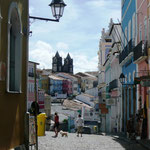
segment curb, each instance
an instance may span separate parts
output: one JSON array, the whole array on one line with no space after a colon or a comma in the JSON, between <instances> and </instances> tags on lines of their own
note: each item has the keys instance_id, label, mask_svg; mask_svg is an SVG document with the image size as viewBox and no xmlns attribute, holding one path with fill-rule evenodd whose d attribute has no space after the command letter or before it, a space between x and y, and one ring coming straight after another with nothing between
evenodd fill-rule
<instances>
[{"instance_id":1,"label":"curb","mask_svg":"<svg viewBox=\"0 0 150 150\"><path fill-rule=\"evenodd\" d=\"M150 150L150 146L148 146L148 145L143 143L143 142L137 140L137 144L138 143L145 148L149 150Z\"/></svg>"}]
</instances>

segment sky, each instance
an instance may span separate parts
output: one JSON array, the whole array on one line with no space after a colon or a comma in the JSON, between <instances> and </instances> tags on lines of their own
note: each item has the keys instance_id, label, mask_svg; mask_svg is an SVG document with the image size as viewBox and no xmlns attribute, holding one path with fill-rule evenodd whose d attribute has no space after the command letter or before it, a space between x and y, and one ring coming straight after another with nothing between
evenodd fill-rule
<instances>
[{"instance_id":1,"label":"sky","mask_svg":"<svg viewBox=\"0 0 150 150\"><path fill-rule=\"evenodd\" d=\"M53 58L58 50L60 55L63 59L66 58L68 53L70 54L71 58L73 58L74 73L80 72L93 71L98 71L98 57L97 53L99 49L99 43L101 36L101 32L103 28L108 29L109 22L111 17L115 23L118 23L118 18L120 21L121 9L121 0L63 0L67 5L64 10L64 13L59 22L54 22L50 21L50 22L35 20L30 19L30 31L32 31L32 35L30 35L29 40L29 60L36 62L40 64L37 68L46 69L52 69L52 56ZM29 7L29 12L30 16L35 16L54 19L52 15L51 8L48 6L51 2L51 0L30 0Z\"/></svg>"}]
</instances>

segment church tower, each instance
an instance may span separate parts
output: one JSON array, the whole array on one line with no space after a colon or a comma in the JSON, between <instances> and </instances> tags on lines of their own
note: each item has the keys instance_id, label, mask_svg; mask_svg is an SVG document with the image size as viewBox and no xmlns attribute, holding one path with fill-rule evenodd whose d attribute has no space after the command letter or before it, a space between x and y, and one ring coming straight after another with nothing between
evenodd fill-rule
<instances>
[{"instance_id":1,"label":"church tower","mask_svg":"<svg viewBox=\"0 0 150 150\"><path fill-rule=\"evenodd\" d=\"M62 72L62 56L61 58L58 52L59 51L57 51L55 56L53 57L52 66L52 72L54 73L58 72Z\"/></svg>"},{"instance_id":2,"label":"church tower","mask_svg":"<svg viewBox=\"0 0 150 150\"><path fill-rule=\"evenodd\" d=\"M69 73L73 74L73 59L71 59L70 54L69 56L69 52L67 56L64 60L63 72Z\"/></svg>"}]
</instances>

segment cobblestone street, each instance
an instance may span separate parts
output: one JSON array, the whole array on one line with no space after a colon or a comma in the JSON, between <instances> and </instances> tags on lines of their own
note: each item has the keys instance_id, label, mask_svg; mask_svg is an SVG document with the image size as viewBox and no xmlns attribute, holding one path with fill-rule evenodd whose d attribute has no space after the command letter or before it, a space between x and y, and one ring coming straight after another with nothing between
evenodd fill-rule
<instances>
[{"instance_id":1,"label":"cobblestone street","mask_svg":"<svg viewBox=\"0 0 150 150\"><path fill-rule=\"evenodd\" d=\"M128 142L119 138L111 136L95 135L83 134L83 137L77 137L75 133L70 133L69 132L68 137L61 137L60 133L59 136L56 138L52 137L54 136L54 132L46 132L46 136L42 136L38 138L38 144L39 150L147 150L140 145L134 142Z\"/></svg>"}]
</instances>

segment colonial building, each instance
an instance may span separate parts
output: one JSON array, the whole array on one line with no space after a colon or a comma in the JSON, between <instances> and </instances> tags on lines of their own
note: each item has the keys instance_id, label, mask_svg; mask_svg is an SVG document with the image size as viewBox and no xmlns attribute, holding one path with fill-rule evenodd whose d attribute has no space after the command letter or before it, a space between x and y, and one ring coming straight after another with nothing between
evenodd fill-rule
<instances>
[{"instance_id":1,"label":"colonial building","mask_svg":"<svg viewBox=\"0 0 150 150\"><path fill-rule=\"evenodd\" d=\"M148 55L148 37L150 38L148 30L148 12L147 8L149 8L150 7L146 7L149 5L147 0L143 0L142 2L139 0L137 0L137 8L136 12L137 16L137 45L134 47L133 52L134 55L133 60L136 65L137 63L137 70L135 74L135 83L137 83L137 93L137 108L139 112L144 112L145 114L145 116L143 118L143 122L142 126L143 130L142 131L141 138L149 138L150 140L150 132L148 126L149 122L148 124L149 119L148 114L150 114L148 110L149 108L147 107L149 103L148 101L149 93L149 85L147 84L149 79L149 74Z\"/></svg>"},{"instance_id":2,"label":"colonial building","mask_svg":"<svg viewBox=\"0 0 150 150\"><path fill-rule=\"evenodd\" d=\"M36 78L36 82L37 88L38 90L38 81L37 74L36 72L36 77L35 76L34 72L35 74L35 66L39 65L39 64L35 62L29 61L28 64L28 83L27 98L27 110L30 111L32 102L35 101L35 78Z\"/></svg>"},{"instance_id":3,"label":"colonial building","mask_svg":"<svg viewBox=\"0 0 150 150\"><path fill-rule=\"evenodd\" d=\"M52 64L52 72L55 73L62 72L69 73L73 74L73 59L71 59L70 54L69 56L69 52L66 58L64 60L64 64L62 64L62 56L61 58L58 52L55 53L57 54L53 57Z\"/></svg>"},{"instance_id":4,"label":"colonial building","mask_svg":"<svg viewBox=\"0 0 150 150\"><path fill-rule=\"evenodd\" d=\"M28 15L29 5L28 0L0 0L0 110L1 116L0 131L0 149L3 150L13 149L17 147L21 147L24 148L26 142L25 129L26 124L25 123L26 108L27 92L27 83L28 47L28 23L29 25L28 19L29 13Z\"/></svg>"},{"instance_id":5,"label":"colonial building","mask_svg":"<svg viewBox=\"0 0 150 150\"><path fill-rule=\"evenodd\" d=\"M77 78L73 75L71 75L67 73L58 73L57 76L70 80L72 83L73 84L67 83L72 86L72 90L69 91L73 91L72 92L73 95L77 95L78 93L78 78Z\"/></svg>"},{"instance_id":6,"label":"colonial building","mask_svg":"<svg viewBox=\"0 0 150 150\"><path fill-rule=\"evenodd\" d=\"M104 27L101 33L101 38L99 43L98 60L98 67L99 71L98 80L99 98L99 101L100 105L105 106L100 108L101 124L101 131L104 132L109 132L109 126L110 125L106 126L106 120L108 120L107 118L108 108L106 108L106 99L109 98L108 91L108 86L110 81L109 76L110 75L109 70L110 67L106 68L106 66L107 56L112 45L112 41L109 35L108 31L105 31Z\"/></svg>"},{"instance_id":7,"label":"colonial building","mask_svg":"<svg viewBox=\"0 0 150 150\"><path fill-rule=\"evenodd\" d=\"M97 82L98 78L97 80L97 77L91 74L87 73L86 73L79 72L75 74L75 77L79 78L78 79L79 85L81 89L81 92L85 92L85 91L93 88L94 87L94 83Z\"/></svg>"},{"instance_id":8,"label":"colonial building","mask_svg":"<svg viewBox=\"0 0 150 150\"><path fill-rule=\"evenodd\" d=\"M122 23L121 21L122 29L122 47L121 51L119 55L119 61L120 65L122 68L122 73L125 77L125 81L123 85L122 96L122 120L122 131L126 133L127 131L127 122L131 116L132 115L136 116L135 115L137 107L136 100L136 90L134 84L134 78L137 67L135 63L134 62L133 53L133 49L136 44L136 37L137 33L136 28L136 1L134 0L129 1L126 0L122 1L122 12L121 17Z\"/></svg>"}]
</instances>

